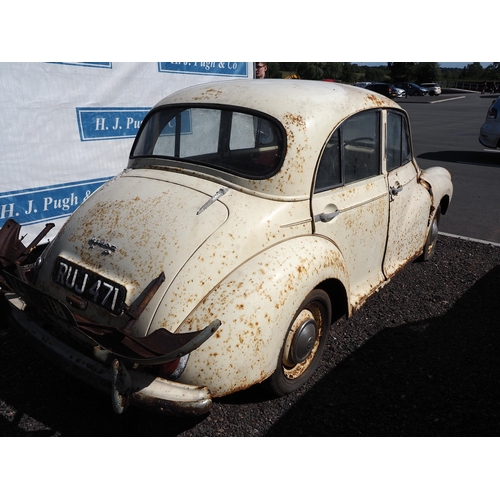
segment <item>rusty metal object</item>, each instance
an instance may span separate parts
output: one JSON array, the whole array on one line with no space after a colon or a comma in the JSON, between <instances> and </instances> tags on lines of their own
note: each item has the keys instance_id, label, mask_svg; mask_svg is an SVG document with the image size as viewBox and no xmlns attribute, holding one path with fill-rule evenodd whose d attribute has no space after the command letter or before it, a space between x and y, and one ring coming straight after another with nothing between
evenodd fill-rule
<instances>
[{"instance_id":1,"label":"rusty metal object","mask_svg":"<svg viewBox=\"0 0 500 500\"><path fill-rule=\"evenodd\" d=\"M221 324L220 320L215 320L202 330L181 334L174 334L163 328L154 331L145 337L134 337L123 329L77 320L77 326L81 332L108 351L121 358L136 362L144 363L149 362L162 363L176 359L196 349L213 335Z\"/></svg>"},{"instance_id":2,"label":"rusty metal object","mask_svg":"<svg viewBox=\"0 0 500 500\"><path fill-rule=\"evenodd\" d=\"M120 357L137 362L155 361L161 363L181 357L197 348L215 333L221 324L219 320L212 321L206 328L198 331L181 334L174 334L163 328L157 330L145 337L138 338L130 334L129 330L86 321L85 319L73 313L62 303L28 283L21 280L5 270L0 270L8 286L25 300L27 304L38 307L75 327L86 336L113 354ZM136 320L145 306L142 302L147 302L155 291L155 285L146 292L143 301L135 308Z\"/></svg>"},{"instance_id":3,"label":"rusty metal object","mask_svg":"<svg viewBox=\"0 0 500 500\"><path fill-rule=\"evenodd\" d=\"M28 248L23 245L19 236L21 226L12 219L6 222L0 231L0 258L4 264L15 266L18 277L4 269L0 269L2 275L7 285L16 292L30 305L41 308L50 314L54 314L58 317L72 326L76 326L82 333L113 354L122 358L137 361L154 360L160 362L165 362L181 357L197 348L219 329L221 322L217 320L213 321L203 330L176 335L163 328L153 331L150 335L141 338L135 337L130 333L132 328L159 288L165 280L165 276L163 272L154 280L130 307L126 307L124 311L130 318L123 328L119 328L88 321L84 318L72 313L66 306L56 299L32 286L27 280L23 270L19 265L36 245L51 228L49 223ZM68 302L74 306L77 298L77 308L81 309L81 299L76 297Z\"/></svg>"},{"instance_id":4,"label":"rusty metal object","mask_svg":"<svg viewBox=\"0 0 500 500\"><path fill-rule=\"evenodd\" d=\"M126 334L130 333L131 330L150 301L161 285L165 280L165 275L163 270L156 279L151 282L146 289L130 307L126 307L124 311L130 319L122 330Z\"/></svg>"},{"instance_id":5,"label":"rusty metal object","mask_svg":"<svg viewBox=\"0 0 500 500\"><path fill-rule=\"evenodd\" d=\"M45 227L31 243L29 246L25 246L22 242L23 238L19 236L21 227L22 226L12 219L8 219L4 224L0 230L0 266L7 267L12 264L17 265L22 264L28 256L50 230L54 227L54 223L48 223Z\"/></svg>"},{"instance_id":6,"label":"rusty metal object","mask_svg":"<svg viewBox=\"0 0 500 500\"><path fill-rule=\"evenodd\" d=\"M123 412L127 406L137 406L144 409L151 410L167 415L184 415L193 416L205 414L211 410L212 399L209 389L205 387L182 384L157 377L145 372L129 371L130 382L120 379L117 385L113 378L113 373L110 368L86 356L50 335L35 321L16 307L12 307L12 314L14 318L22 327L28 331L43 353L69 374L81 381L104 393L112 394L115 386L122 400L123 407L113 405L115 411Z\"/></svg>"}]
</instances>

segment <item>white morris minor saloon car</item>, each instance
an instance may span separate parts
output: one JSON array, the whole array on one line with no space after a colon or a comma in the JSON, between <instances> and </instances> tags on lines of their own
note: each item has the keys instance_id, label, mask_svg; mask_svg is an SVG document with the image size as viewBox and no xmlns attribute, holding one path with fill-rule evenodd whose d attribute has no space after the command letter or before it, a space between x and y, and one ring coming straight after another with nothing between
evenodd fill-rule
<instances>
[{"instance_id":1,"label":"white morris minor saloon car","mask_svg":"<svg viewBox=\"0 0 500 500\"><path fill-rule=\"evenodd\" d=\"M135 140L127 168L86 200L74 213L32 266L21 265L46 232L27 248L18 240L20 225L10 219L0 231L1 288L14 317L65 368L83 380L112 395L114 410L121 413L130 403L163 412L201 414L209 411L213 397L224 396L263 382L278 396L300 388L318 366L332 322L344 315L349 316L401 268L418 257L428 259L434 253L440 216L447 211L453 192L449 172L437 166L421 171L414 158L408 116L394 101L361 88L323 82L292 80L248 80L204 84L180 90L159 102L147 115Z\"/></svg>"}]
</instances>

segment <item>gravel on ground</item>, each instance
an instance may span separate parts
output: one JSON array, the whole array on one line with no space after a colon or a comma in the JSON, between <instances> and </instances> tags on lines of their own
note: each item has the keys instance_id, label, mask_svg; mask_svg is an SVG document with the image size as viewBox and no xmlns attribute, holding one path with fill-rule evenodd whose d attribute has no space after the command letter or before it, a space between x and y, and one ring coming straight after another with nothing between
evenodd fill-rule
<instances>
[{"instance_id":1,"label":"gravel on ground","mask_svg":"<svg viewBox=\"0 0 500 500\"><path fill-rule=\"evenodd\" d=\"M74 380L39 356L27 336L4 315L0 324L0 435L5 436L455 436L496 436L500 434L500 304L500 247L440 235L434 258L426 263L411 263L349 319L342 319L333 325L321 365L309 383L297 392L281 398L272 398L258 386L215 401L210 415L194 419L165 417L131 408L122 415L114 415L108 397Z\"/></svg>"}]
</instances>

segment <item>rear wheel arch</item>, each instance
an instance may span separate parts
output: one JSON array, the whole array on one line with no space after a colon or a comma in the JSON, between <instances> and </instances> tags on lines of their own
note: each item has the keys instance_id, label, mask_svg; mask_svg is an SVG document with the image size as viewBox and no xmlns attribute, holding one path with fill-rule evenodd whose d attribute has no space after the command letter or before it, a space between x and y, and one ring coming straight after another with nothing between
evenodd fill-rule
<instances>
[{"instance_id":1,"label":"rear wheel arch","mask_svg":"<svg viewBox=\"0 0 500 500\"><path fill-rule=\"evenodd\" d=\"M305 298L298 308L288 328L276 362L275 370L266 381L267 388L276 395L281 396L295 391L307 382L319 366L330 329L332 313L331 302L327 293L319 288L314 288Z\"/></svg>"},{"instance_id":2,"label":"rear wheel arch","mask_svg":"<svg viewBox=\"0 0 500 500\"><path fill-rule=\"evenodd\" d=\"M342 282L336 279L327 279L310 291L299 306L287 331L276 364L275 370L266 381L265 387L273 393L280 396L295 391L309 380L320 364L325 346L333 323L348 312L347 297L346 291Z\"/></svg>"},{"instance_id":3,"label":"rear wheel arch","mask_svg":"<svg viewBox=\"0 0 500 500\"><path fill-rule=\"evenodd\" d=\"M321 291L332 305L327 327L328 332L332 323L348 311L348 276L341 252L325 238L314 236L305 238L296 238L267 249L228 274L186 317L177 328L177 332L197 330L215 318L223 321L216 334L190 354L190 360L179 382L209 386L214 397L224 396L263 381L272 375L276 368L279 354L294 318L306 298L314 291ZM219 373L225 373L224 378L219 378Z\"/></svg>"},{"instance_id":4,"label":"rear wheel arch","mask_svg":"<svg viewBox=\"0 0 500 500\"><path fill-rule=\"evenodd\" d=\"M347 292L342 282L337 279L330 278L319 284L317 288L324 290L329 296L332 307L332 324L343 316L349 316L349 312Z\"/></svg>"}]
</instances>

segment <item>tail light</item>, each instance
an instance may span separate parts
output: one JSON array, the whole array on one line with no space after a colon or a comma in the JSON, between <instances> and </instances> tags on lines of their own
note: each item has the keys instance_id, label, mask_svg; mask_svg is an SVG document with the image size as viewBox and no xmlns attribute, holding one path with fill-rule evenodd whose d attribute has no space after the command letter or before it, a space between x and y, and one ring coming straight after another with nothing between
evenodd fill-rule
<instances>
[{"instance_id":1,"label":"tail light","mask_svg":"<svg viewBox=\"0 0 500 500\"><path fill-rule=\"evenodd\" d=\"M157 375L163 378L171 380L175 380L180 377L187 365L189 354L186 355L171 361L158 365L158 370Z\"/></svg>"},{"instance_id":2,"label":"tail light","mask_svg":"<svg viewBox=\"0 0 500 500\"><path fill-rule=\"evenodd\" d=\"M488 113L488 118L494 119L498 118L497 117L498 112L496 108L491 108Z\"/></svg>"}]
</instances>

